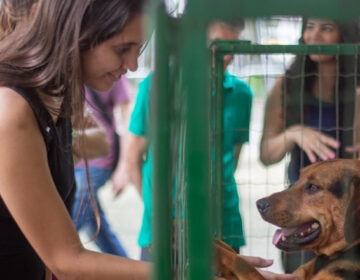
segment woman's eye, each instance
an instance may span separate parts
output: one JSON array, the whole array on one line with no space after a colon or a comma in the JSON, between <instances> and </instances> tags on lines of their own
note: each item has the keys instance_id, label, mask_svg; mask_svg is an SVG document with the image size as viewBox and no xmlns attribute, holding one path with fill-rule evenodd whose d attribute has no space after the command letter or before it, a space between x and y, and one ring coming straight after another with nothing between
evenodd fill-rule
<instances>
[{"instance_id":1,"label":"woman's eye","mask_svg":"<svg viewBox=\"0 0 360 280\"><path fill-rule=\"evenodd\" d=\"M333 31L333 27L327 26L328 27L324 27L323 26L322 31L327 32L332 32Z\"/></svg>"},{"instance_id":2,"label":"woman's eye","mask_svg":"<svg viewBox=\"0 0 360 280\"><path fill-rule=\"evenodd\" d=\"M117 50L116 48L116 52L121 55L129 51L131 49L129 48L118 48Z\"/></svg>"},{"instance_id":3,"label":"woman's eye","mask_svg":"<svg viewBox=\"0 0 360 280\"><path fill-rule=\"evenodd\" d=\"M315 27L313 25L309 24L307 24L305 28L307 30L311 30Z\"/></svg>"}]
</instances>

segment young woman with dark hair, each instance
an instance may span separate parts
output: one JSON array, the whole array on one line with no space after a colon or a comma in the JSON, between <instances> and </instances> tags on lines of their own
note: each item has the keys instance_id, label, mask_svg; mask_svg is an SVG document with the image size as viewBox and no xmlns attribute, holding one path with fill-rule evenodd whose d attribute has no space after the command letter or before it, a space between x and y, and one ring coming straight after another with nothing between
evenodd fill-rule
<instances>
[{"instance_id":1,"label":"young woman with dark hair","mask_svg":"<svg viewBox=\"0 0 360 280\"><path fill-rule=\"evenodd\" d=\"M353 157L352 151L354 144L354 137L355 103L358 90L359 65L359 58L355 56L313 55L298 55L287 72L277 80L269 95L267 100L260 154L261 161L267 166L281 161L287 153L291 154L287 175L290 185L298 179L300 169L319 160L325 160L335 158L346 158ZM313 44L326 44L359 43L359 38L358 24L356 22L340 23L324 19L311 18L303 20L302 33L299 43L304 45ZM293 272L304 260L308 260L308 256L293 255L293 258L287 258L285 272Z\"/></svg>"},{"instance_id":2,"label":"young woman with dark hair","mask_svg":"<svg viewBox=\"0 0 360 280\"><path fill-rule=\"evenodd\" d=\"M0 130L3 136L0 141L0 156L5 164L0 167L0 253L0 274L2 279L45 279L45 265L60 279L146 279L149 274L150 266L144 263L89 251L82 246L67 209L72 198L74 189L71 124L70 117L76 116L78 122L83 118L84 98L83 88L84 84L101 91L109 90L117 79L129 69L134 71L137 67L137 60L142 44L143 1L123 0L92 1L88 0L40 0L26 20L20 21L15 29L1 40L0 49Z\"/></svg>"}]
</instances>

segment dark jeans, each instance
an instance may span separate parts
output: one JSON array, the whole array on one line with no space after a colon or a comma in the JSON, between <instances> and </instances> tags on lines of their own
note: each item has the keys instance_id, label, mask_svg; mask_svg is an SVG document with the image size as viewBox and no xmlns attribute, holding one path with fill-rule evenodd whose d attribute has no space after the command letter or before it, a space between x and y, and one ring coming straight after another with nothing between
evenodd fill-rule
<instances>
[{"instance_id":1,"label":"dark jeans","mask_svg":"<svg viewBox=\"0 0 360 280\"><path fill-rule=\"evenodd\" d=\"M151 262L152 260L152 254L151 254L149 246L147 247L142 247L141 250L141 255L140 260L145 261Z\"/></svg>"},{"instance_id":2,"label":"dark jeans","mask_svg":"<svg viewBox=\"0 0 360 280\"><path fill-rule=\"evenodd\" d=\"M99 200L98 191L112 175L112 171L93 167L89 167L89 172L91 185L95 201L97 204L100 216L100 230L94 241L101 251L107 253L124 257L128 256L122 244L111 227L110 223L108 222ZM75 175L77 186L73 211L73 218L77 230L84 229L90 238L96 233L97 227L95 216L90 200L90 194L87 187L86 170L83 168L75 168Z\"/></svg>"}]
</instances>

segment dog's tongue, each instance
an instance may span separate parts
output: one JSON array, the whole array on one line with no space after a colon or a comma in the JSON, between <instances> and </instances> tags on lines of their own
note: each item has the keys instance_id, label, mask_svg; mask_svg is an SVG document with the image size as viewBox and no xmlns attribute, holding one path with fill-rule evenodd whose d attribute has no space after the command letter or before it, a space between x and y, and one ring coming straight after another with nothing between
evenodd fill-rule
<instances>
[{"instance_id":1,"label":"dog's tongue","mask_svg":"<svg viewBox=\"0 0 360 280\"><path fill-rule=\"evenodd\" d=\"M293 228L279 229L275 231L272 243L276 246L280 241L281 241L282 237L287 237L293 234L297 229L296 227Z\"/></svg>"}]
</instances>

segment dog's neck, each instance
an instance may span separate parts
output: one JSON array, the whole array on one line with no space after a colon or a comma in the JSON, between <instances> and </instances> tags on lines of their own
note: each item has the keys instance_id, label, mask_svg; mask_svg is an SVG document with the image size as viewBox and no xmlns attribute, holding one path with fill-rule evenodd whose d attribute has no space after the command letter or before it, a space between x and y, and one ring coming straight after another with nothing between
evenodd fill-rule
<instances>
[{"instance_id":1,"label":"dog's neck","mask_svg":"<svg viewBox=\"0 0 360 280\"><path fill-rule=\"evenodd\" d=\"M323 248L319 248L312 250L318 255L324 255L331 256L335 254L336 252L341 251L348 247L350 245L346 243L344 239L339 239L341 240L334 241L330 243L332 245Z\"/></svg>"}]
</instances>

